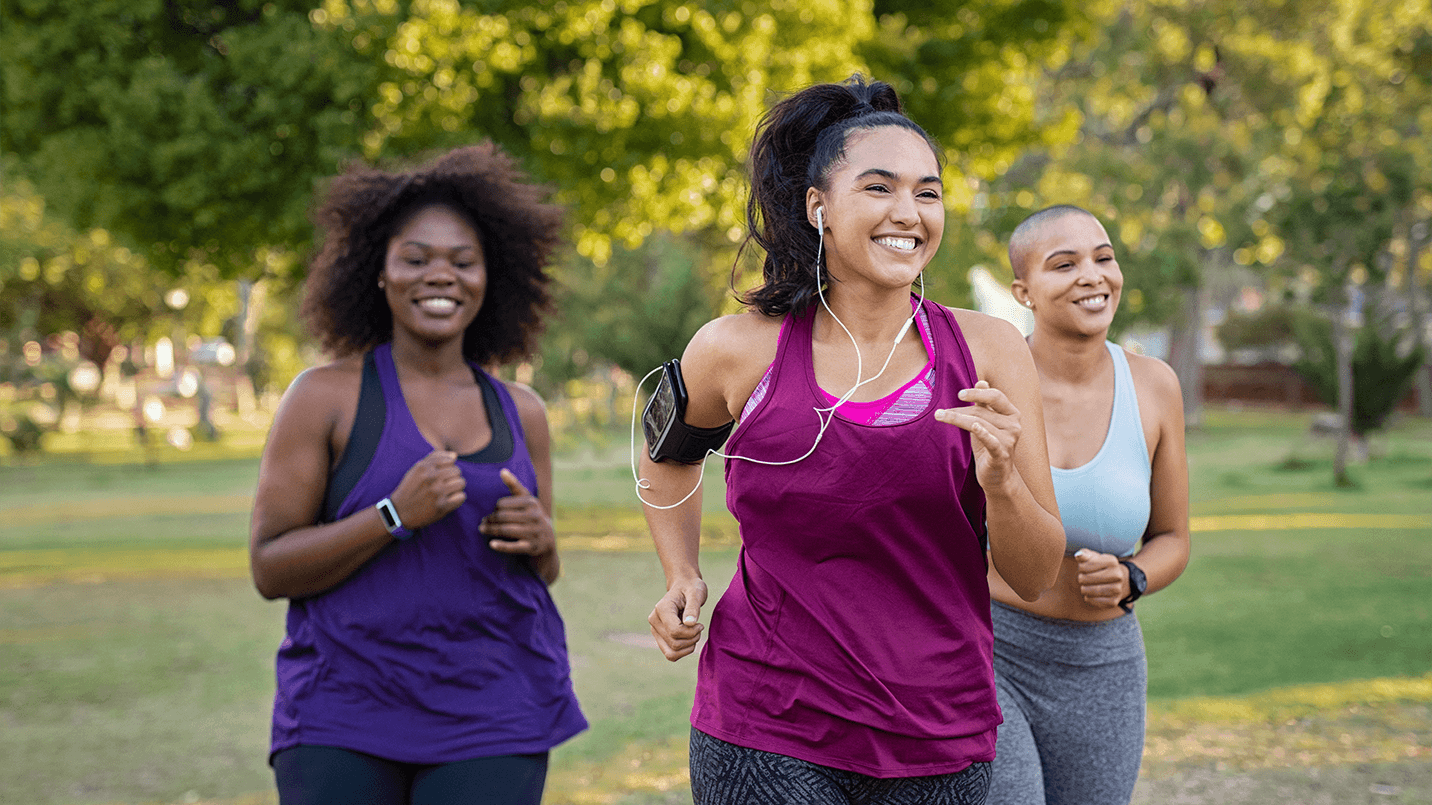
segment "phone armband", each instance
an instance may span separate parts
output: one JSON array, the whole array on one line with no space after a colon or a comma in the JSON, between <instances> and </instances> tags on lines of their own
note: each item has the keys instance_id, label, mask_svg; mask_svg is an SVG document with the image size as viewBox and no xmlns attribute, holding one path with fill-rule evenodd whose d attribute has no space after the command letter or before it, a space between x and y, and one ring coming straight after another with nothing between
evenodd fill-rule
<instances>
[{"instance_id":1,"label":"phone armband","mask_svg":"<svg viewBox=\"0 0 1432 805\"><path fill-rule=\"evenodd\" d=\"M732 421L716 428L698 428L687 425L684 420L688 399L678 360L673 359L663 364L657 389L648 402L644 411L642 422L649 457L656 462L670 460L684 464L696 464L702 462L710 451L719 449L725 442L734 425Z\"/></svg>"}]
</instances>

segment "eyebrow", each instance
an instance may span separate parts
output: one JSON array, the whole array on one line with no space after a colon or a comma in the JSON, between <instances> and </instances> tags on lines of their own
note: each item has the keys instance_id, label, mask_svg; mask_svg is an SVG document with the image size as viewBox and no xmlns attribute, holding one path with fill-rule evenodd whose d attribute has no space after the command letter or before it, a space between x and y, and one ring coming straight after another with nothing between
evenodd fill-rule
<instances>
[{"instance_id":1,"label":"eyebrow","mask_svg":"<svg viewBox=\"0 0 1432 805\"><path fill-rule=\"evenodd\" d=\"M876 168L871 168L864 171L856 177L857 181L871 175L879 176L885 178L895 181L901 178L895 173L886 169ZM943 186L942 179L938 176L925 176L917 183L922 184L936 184Z\"/></svg>"},{"instance_id":2,"label":"eyebrow","mask_svg":"<svg viewBox=\"0 0 1432 805\"><path fill-rule=\"evenodd\" d=\"M1068 255L1077 255L1078 251L1071 249L1060 249L1052 251L1045 256L1042 260L1047 261L1057 256ZM1101 249L1106 248L1112 249L1111 243L1105 242L1094 247L1092 251L1096 252Z\"/></svg>"},{"instance_id":3,"label":"eyebrow","mask_svg":"<svg viewBox=\"0 0 1432 805\"><path fill-rule=\"evenodd\" d=\"M398 245L401 246L415 246L424 249L432 250L455 251L460 251L466 249L477 249L479 245L473 244L463 244L451 247L443 247L414 240L407 240Z\"/></svg>"}]
</instances>

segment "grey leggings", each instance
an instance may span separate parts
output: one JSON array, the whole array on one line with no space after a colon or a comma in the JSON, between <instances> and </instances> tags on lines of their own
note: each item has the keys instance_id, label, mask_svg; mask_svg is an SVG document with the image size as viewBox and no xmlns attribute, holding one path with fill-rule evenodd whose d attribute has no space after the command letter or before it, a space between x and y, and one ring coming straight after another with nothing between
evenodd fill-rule
<instances>
[{"instance_id":1,"label":"grey leggings","mask_svg":"<svg viewBox=\"0 0 1432 805\"><path fill-rule=\"evenodd\" d=\"M1000 726L988 805L1128 805L1139 773L1144 740L1147 670L1140 626L1132 612L1110 621L1091 623L1038 617L995 602L992 607L994 634L994 665L998 698L1005 722Z\"/></svg>"}]
</instances>

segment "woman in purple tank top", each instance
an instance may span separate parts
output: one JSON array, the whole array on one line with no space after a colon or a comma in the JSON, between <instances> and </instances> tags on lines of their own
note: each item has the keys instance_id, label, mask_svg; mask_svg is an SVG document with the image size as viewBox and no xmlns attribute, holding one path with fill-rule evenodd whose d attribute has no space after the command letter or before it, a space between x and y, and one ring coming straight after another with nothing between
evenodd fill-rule
<instances>
[{"instance_id":1,"label":"woman in purple tank top","mask_svg":"<svg viewBox=\"0 0 1432 805\"><path fill-rule=\"evenodd\" d=\"M749 310L710 322L693 337L682 358L688 401L683 422L694 429L739 422L725 450L728 504L739 523L743 543L736 578L703 625L707 591L699 566L701 454L640 464L646 515L666 575L667 591L648 618L660 650L672 662L692 653L707 633L700 660L691 745L692 792L697 803L984 802L999 716L993 681L985 550L1020 596L1034 600L1054 582L1063 541L1049 472L1035 368L1019 332L1001 320L916 299L915 284L939 246L945 224L941 150L904 113L891 86L858 78L812 86L777 103L764 117L752 147L748 238L764 251L763 283L744 297Z\"/></svg>"},{"instance_id":2,"label":"woman in purple tank top","mask_svg":"<svg viewBox=\"0 0 1432 805\"><path fill-rule=\"evenodd\" d=\"M495 145L460 148L410 173L352 169L331 183L316 218L325 238L309 272L304 314L336 361L304 371L289 387L278 411L262 459L251 524L251 574L263 597L289 599L286 636L278 652L271 755L281 803L539 803L550 749L587 726L573 695L563 625L546 587L558 577L548 425L541 400L527 387L498 381L482 369L530 353L548 300L545 265L560 236L562 215Z\"/></svg>"}]
</instances>

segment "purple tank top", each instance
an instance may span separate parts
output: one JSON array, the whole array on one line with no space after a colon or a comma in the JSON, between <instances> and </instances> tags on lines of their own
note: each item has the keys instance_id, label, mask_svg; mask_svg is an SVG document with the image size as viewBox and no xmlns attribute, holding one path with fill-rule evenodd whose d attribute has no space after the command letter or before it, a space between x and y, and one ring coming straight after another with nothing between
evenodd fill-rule
<instances>
[{"instance_id":1,"label":"purple tank top","mask_svg":"<svg viewBox=\"0 0 1432 805\"><path fill-rule=\"evenodd\" d=\"M977 380L972 360L952 312L926 301L932 333L935 390L930 406L910 420L894 425L860 425L837 415L812 456L794 465L772 466L727 459L727 505L739 523L742 543L736 575L711 614L708 639L700 658L693 727L728 742L876 777L899 777L952 773L994 757L995 728L1001 720L994 689L989 595L983 546L985 499L975 477L968 434L934 419L934 409L963 406L955 394ZM811 347L812 309L784 323L770 390L734 432L726 452L776 462L798 457L812 445L820 424L812 409L825 404L814 375Z\"/></svg>"},{"instance_id":2,"label":"purple tank top","mask_svg":"<svg viewBox=\"0 0 1432 805\"><path fill-rule=\"evenodd\" d=\"M498 402L501 412L488 412L495 423L505 419L512 437L503 457L478 454L458 458L468 497L464 505L408 540L389 544L347 580L322 594L289 602L286 637L279 651L271 752L302 744L342 747L401 762L436 763L548 750L587 727L572 688L563 624L545 585L524 559L496 553L478 531L478 523L508 491L498 474L506 466L535 494L537 481L515 405L503 385L474 367L488 400ZM337 510L335 520L370 506L391 493L409 467L433 449L419 431L403 398L387 343L373 350L386 413L373 457Z\"/></svg>"}]
</instances>

